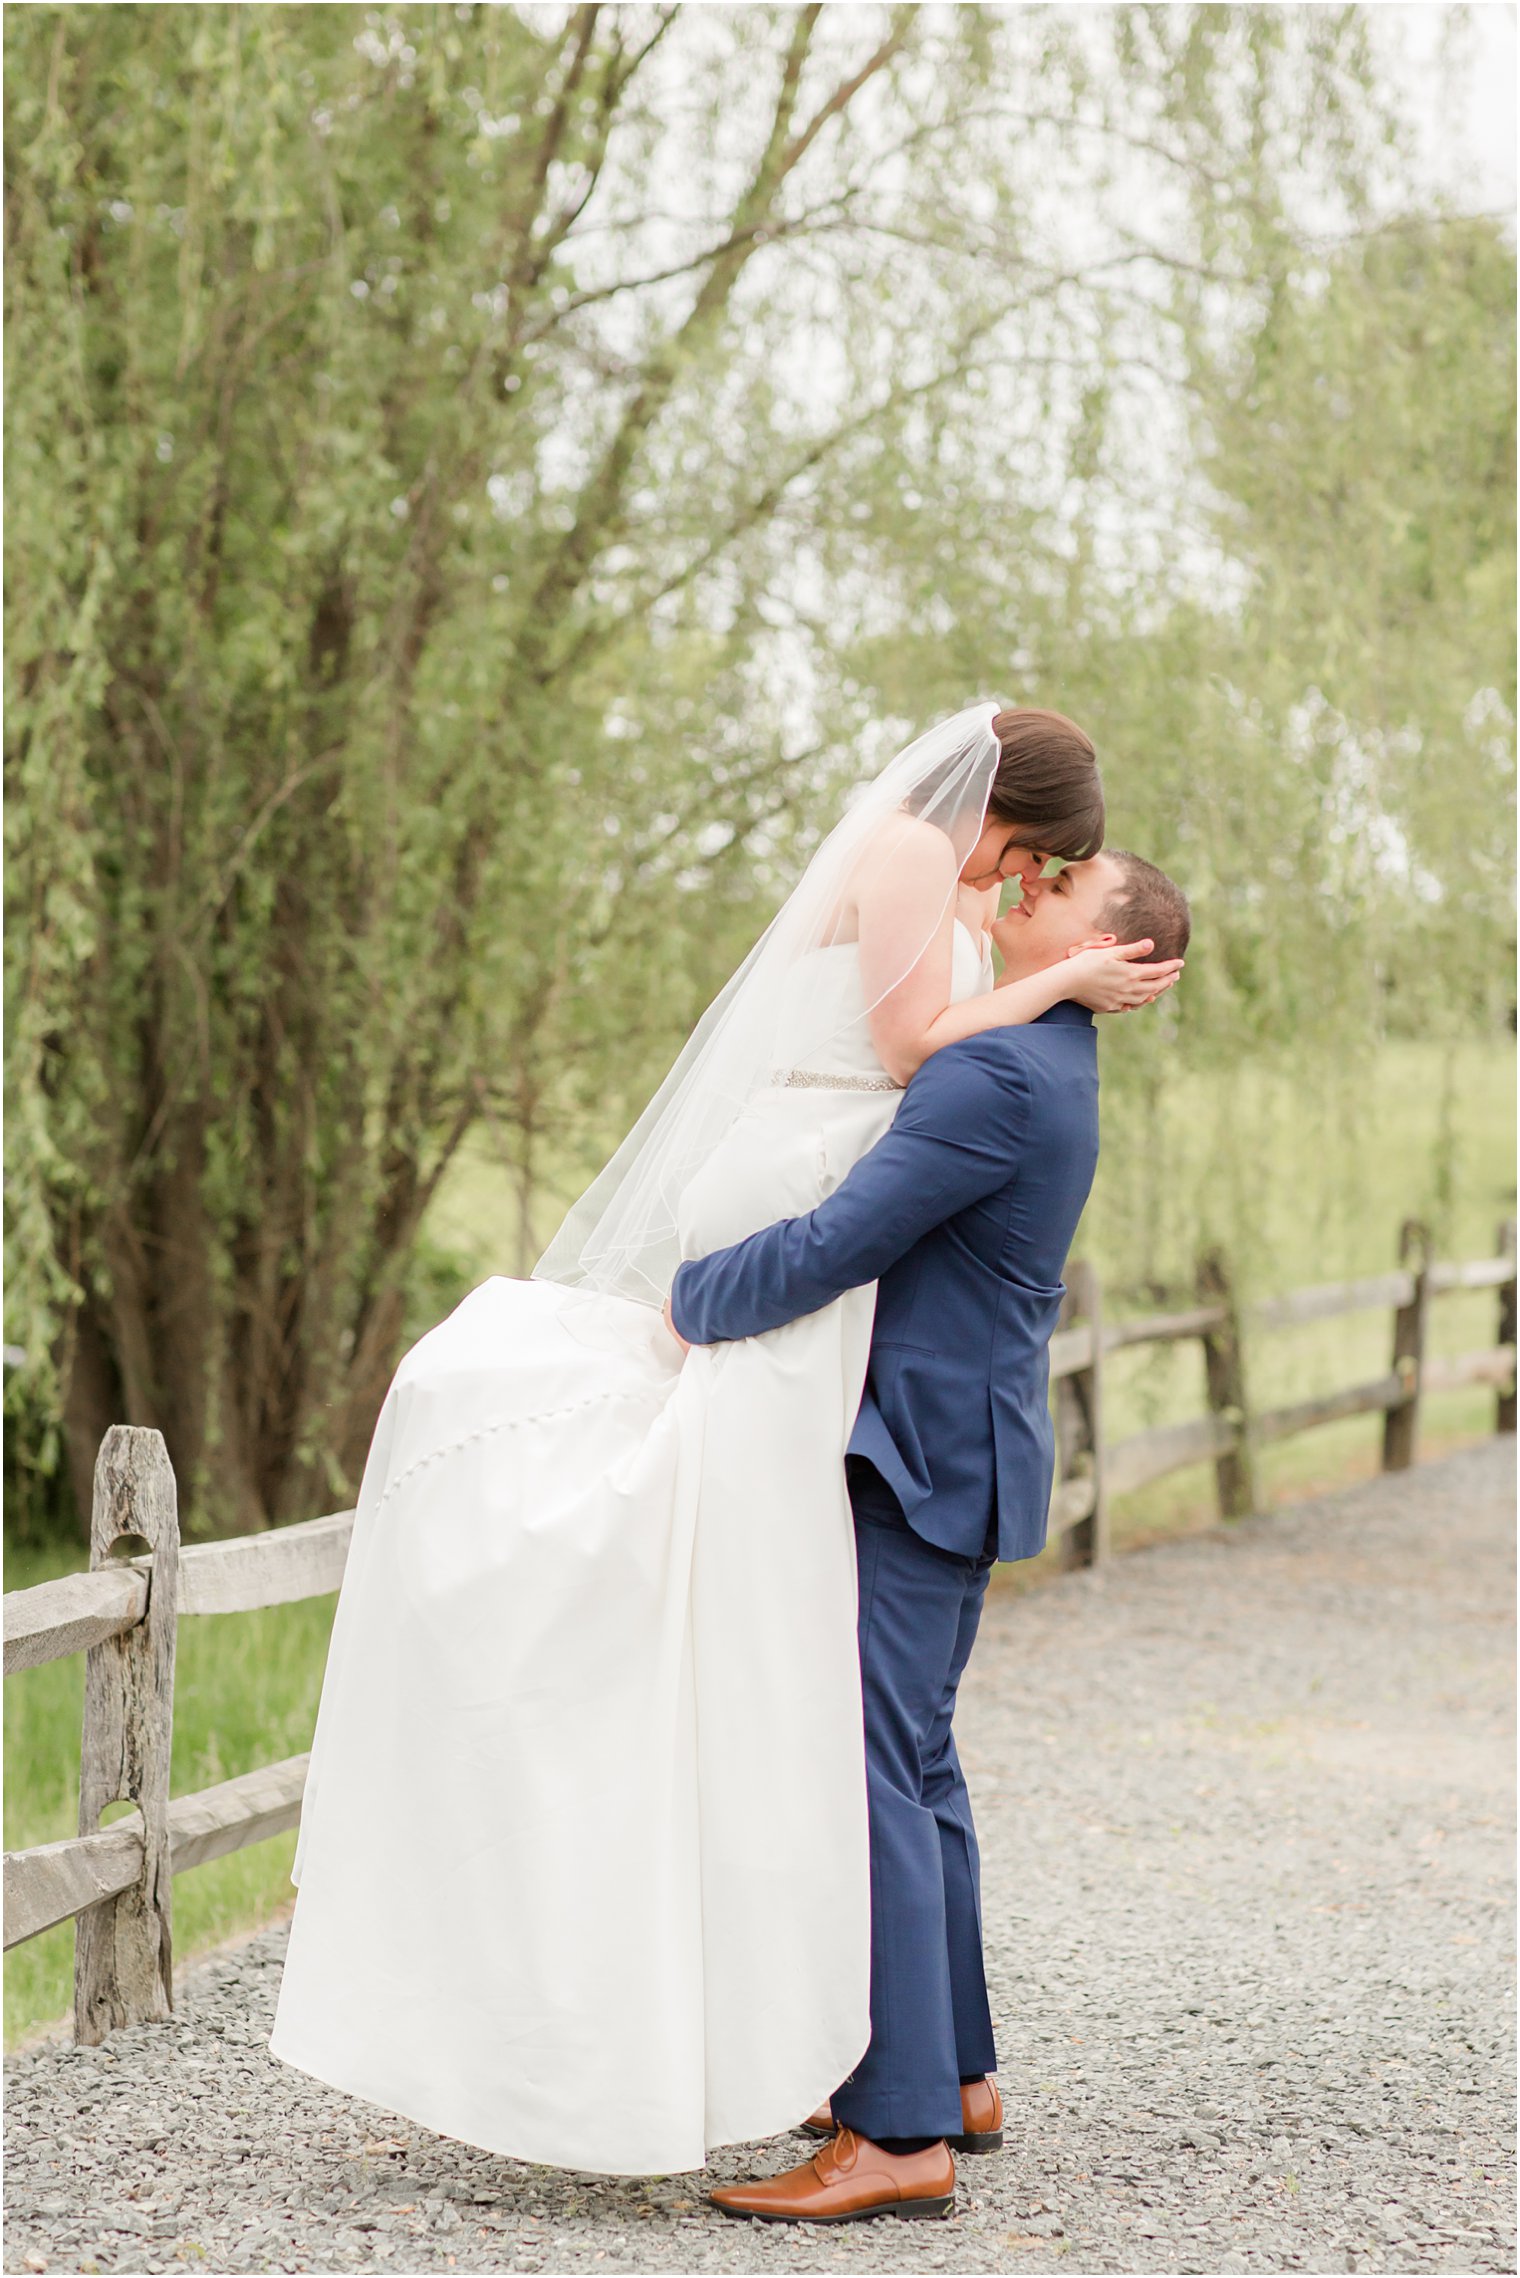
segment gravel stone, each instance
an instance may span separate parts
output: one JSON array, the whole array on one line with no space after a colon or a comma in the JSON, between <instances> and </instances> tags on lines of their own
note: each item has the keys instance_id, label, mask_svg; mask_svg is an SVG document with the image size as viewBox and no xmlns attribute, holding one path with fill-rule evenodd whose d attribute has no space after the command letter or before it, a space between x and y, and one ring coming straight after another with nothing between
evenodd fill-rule
<instances>
[{"instance_id":1,"label":"gravel stone","mask_svg":"<svg viewBox=\"0 0 1520 2278\"><path fill-rule=\"evenodd\" d=\"M6 2061L5 2270L37 2272L769 2272L1514 2272L1513 1994L1513 1440L1494 1440L1398 1476L1119 1557L1024 1593L992 1586L956 1722L983 1848L984 1933L1008 2127L1002 2154L960 2159L956 2214L944 2224L766 2225L727 2220L706 2202L711 2184L798 2164L812 2147L800 2134L720 2151L701 2173L626 2180L502 2160L335 2092L274 2060L267 2047L287 1929L280 1922L179 1972L175 2019L117 2033L102 2050L42 2039Z\"/></svg>"}]
</instances>

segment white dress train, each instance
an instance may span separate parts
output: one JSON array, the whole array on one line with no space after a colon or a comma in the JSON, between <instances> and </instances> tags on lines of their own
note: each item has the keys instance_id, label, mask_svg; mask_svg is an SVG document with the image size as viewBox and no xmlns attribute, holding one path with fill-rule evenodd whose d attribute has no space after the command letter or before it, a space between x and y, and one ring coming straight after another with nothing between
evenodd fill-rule
<instances>
[{"instance_id":1,"label":"white dress train","mask_svg":"<svg viewBox=\"0 0 1520 2278\"><path fill-rule=\"evenodd\" d=\"M679 1355L652 1308L555 1284L492 1277L404 1356L382 1408L364 1474L321 1698L293 1877L299 1886L270 2048L284 2062L435 2130L519 2159L608 2173L659 2174L701 2167L708 2149L789 2129L848 2074L869 2040L869 1878L853 1531L841 1460L865 1378L874 1286L759 1338ZM886 1129L900 1095L861 1085L882 1077L864 1039L857 953L839 944L799 961L789 1064L855 1083L771 1087L747 1108L682 1199L682 1250L697 1255L818 1203ZM990 960L955 925L955 995L991 986Z\"/></svg>"}]
</instances>

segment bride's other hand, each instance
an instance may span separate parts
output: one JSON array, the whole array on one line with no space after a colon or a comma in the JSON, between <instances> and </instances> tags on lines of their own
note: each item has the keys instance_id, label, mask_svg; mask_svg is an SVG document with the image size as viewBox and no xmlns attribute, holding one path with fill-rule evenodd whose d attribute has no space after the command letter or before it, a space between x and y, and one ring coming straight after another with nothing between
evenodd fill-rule
<instances>
[{"instance_id":1,"label":"bride's other hand","mask_svg":"<svg viewBox=\"0 0 1520 2278\"><path fill-rule=\"evenodd\" d=\"M679 1347L683 1357L691 1349L689 1343L681 1335L674 1322L670 1298L667 1296L663 1309L664 1322L671 1336Z\"/></svg>"},{"instance_id":2,"label":"bride's other hand","mask_svg":"<svg viewBox=\"0 0 1520 2278\"><path fill-rule=\"evenodd\" d=\"M1069 948L1067 997L1096 1013L1119 1012L1150 1003L1173 986L1185 963L1180 959L1146 962L1155 944L1148 939L1122 944L1106 937Z\"/></svg>"}]
</instances>

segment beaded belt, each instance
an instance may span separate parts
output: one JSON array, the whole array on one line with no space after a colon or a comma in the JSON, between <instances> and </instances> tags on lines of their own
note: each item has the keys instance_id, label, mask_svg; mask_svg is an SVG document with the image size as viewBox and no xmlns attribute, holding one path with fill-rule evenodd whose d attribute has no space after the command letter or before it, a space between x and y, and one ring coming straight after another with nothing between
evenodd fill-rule
<instances>
[{"instance_id":1,"label":"beaded belt","mask_svg":"<svg viewBox=\"0 0 1520 2278\"><path fill-rule=\"evenodd\" d=\"M836 1073L791 1068L772 1072L771 1081L774 1086L817 1088L846 1091L878 1092L896 1092L906 1088L884 1076L879 1078L845 1073Z\"/></svg>"}]
</instances>

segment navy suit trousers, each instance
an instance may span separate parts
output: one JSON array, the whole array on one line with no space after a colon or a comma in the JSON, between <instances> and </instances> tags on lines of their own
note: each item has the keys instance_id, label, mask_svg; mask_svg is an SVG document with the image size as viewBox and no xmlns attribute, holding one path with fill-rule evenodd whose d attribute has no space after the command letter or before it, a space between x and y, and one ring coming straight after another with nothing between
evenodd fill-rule
<instances>
[{"instance_id":1,"label":"navy suit trousers","mask_svg":"<svg viewBox=\"0 0 1520 2278\"><path fill-rule=\"evenodd\" d=\"M871 1464L853 1455L846 1464L855 1522L859 1583L858 1625L867 1766L871 1894L870 2043L831 2101L834 2120L869 2138L949 2135L961 2132L960 2080L994 2071L997 2062L983 1968L978 1851L967 1790L951 1730L957 1687L971 1651L996 1550L996 1514L981 1554L971 1557L943 1549L914 1532L892 1492Z\"/></svg>"}]
</instances>

